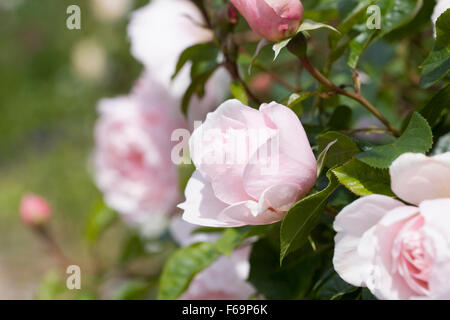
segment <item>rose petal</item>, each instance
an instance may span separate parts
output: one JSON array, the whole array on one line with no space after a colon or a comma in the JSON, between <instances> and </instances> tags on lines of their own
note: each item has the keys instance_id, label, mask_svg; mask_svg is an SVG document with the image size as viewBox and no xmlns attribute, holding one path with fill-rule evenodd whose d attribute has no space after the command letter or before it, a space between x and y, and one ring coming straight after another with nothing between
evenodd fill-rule
<instances>
[{"instance_id":1,"label":"rose petal","mask_svg":"<svg viewBox=\"0 0 450 320\"><path fill-rule=\"evenodd\" d=\"M288 108L282 105L273 102L261 106L260 110L273 125L276 130L277 135L259 148L251 158L244 172L244 187L248 194L258 199L262 192L269 187L275 185L288 183L297 184L304 194L314 185L316 179L317 163L304 130L297 116ZM294 135L295 139L291 139Z\"/></svg>"},{"instance_id":2,"label":"rose petal","mask_svg":"<svg viewBox=\"0 0 450 320\"><path fill-rule=\"evenodd\" d=\"M293 159L288 155L282 152L274 155L270 146L278 145L271 143L276 137L271 139L256 152L250 160L244 171L243 178L243 182L246 192L254 198L258 199L264 191L272 186L282 184L292 184L296 185L299 192L299 196L303 196L307 194L310 189L314 186L316 179L316 165L315 160L308 165L305 165Z\"/></svg>"},{"instance_id":3,"label":"rose petal","mask_svg":"<svg viewBox=\"0 0 450 320\"><path fill-rule=\"evenodd\" d=\"M446 159L446 156L434 157L428 157L422 154L406 153L395 160L390 167L391 183L392 189L397 196L406 201L417 205L426 200L441 198L450 197L450 163L439 159Z\"/></svg>"},{"instance_id":4,"label":"rose petal","mask_svg":"<svg viewBox=\"0 0 450 320\"><path fill-rule=\"evenodd\" d=\"M262 194L260 198L258 203L259 207L259 212L261 212L272 209L279 212L287 212L298 199L304 196L301 189L295 184L284 184L280 185L275 185L265 190Z\"/></svg>"},{"instance_id":5,"label":"rose petal","mask_svg":"<svg viewBox=\"0 0 450 320\"><path fill-rule=\"evenodd\" d=\"M374 269L366 283L371 292L379 299L409 299L418 296L409 286L403 277L397 272L393 273L393 249L395 239L407 220L415 215L419 213L419 208L411 206L401 206L390 211L381 219L376 227L374 234L376 241L375 246L376 250L373 261Z\"/></svg>"},{"instance_id":6,"label":"rose petal","mask_svg":"<svg viewBox=\"0 0 450 320\"><path fill-rule=\"evenodd\" d=\"M230 225L218 219L218 214L228 206L216 198L209 182L205 180L199 171L195 171L187 184L185 191L186 201L178 205L178 207L184 210L183 219L190 223L204 226L219 227L226 227Z\"/></svg>"},{"instance_id":7,"label":"rose petal","mask_svg":"<svg viewBox=\"0 0 450 320\"><path fill-rule=\"evenodd\" d=\"M371 257L369 251L366 256L362 256L359 251L358 248L362 241L364 234L378 223L378 222L386 213L395 208L405 206L401 202L386 196L378 195L371 195L359 199L347 206L338 214L334 223L334 228L337 232L335 239L335 250L333 260L334 267L338 274L347 282L356 286L364 286L372 269ZM364 243L370 242L370 239L366 239Z\"/></svg>"},{"instance_id":8,"label":"rose petal","mask_svg":"<svg viewBox=\"0 0 450 320\"><path fill-rule=\"evenodd\" d=\"M278 131L279 136L280 152L284 153L297 161L307 167L313 166L316 167L316 160L312 151L308 138L300 121L295 113L290 109L284 106L274 102L268 104L264 104L260 107L260 111L272 121Z\"/></svg>"},{"instance_id":9,"label":"rose petal","mask_svg":"<svg viewBox=\"0 0 450 320\"><path fill-rule=\"evenodd\" d=\"M438 199L425 201L420 204L420 211L425 220L425 224L423 230L426 240L423 246L430 247L429 251L433 252L433 267L429 283L430 297L434 299L450 299L450 283L448 280L450 273L450 199Z\"/></svg>"},{"instance_id":10,"label":"rose petal","mask_svg":"<svg viewBox=\"0 0 450 320\"><path fill-rule=\"evenodd\" d=\"M260 208L257 202L253 201L245 201L230 206L223 210L219 215L219 219L223 221L227 221L231 224L234 220L235 226L254 225L264 225L274 223L280 221L284 217L284 213L277 212L270 210L259 211Z\"/></svg>"}]
</instances>

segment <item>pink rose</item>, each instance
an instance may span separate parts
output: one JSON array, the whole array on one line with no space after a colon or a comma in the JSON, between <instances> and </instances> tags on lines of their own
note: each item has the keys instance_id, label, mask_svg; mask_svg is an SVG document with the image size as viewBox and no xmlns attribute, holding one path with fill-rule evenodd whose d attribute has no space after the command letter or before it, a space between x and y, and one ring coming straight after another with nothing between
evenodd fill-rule
<instances>
[{"instance_id":1,"label":"pink rose","mask_svg":"<svg viewBox=\"0 0 450 320\"><path fill-rule=\"evenodd\" d=\"M334 266L339 275L346 281L356 286L367 286L378 299L450 299L450 285L448 281L450 270L450 153L430 157L420 154L407 153L402 155L391 165L390 170L393 191L403 200L415 205L406 205L399 201L383 195L372 195L361 198L344 208L337 216L334 225L337 234L335 240Z\"/></svg>"},{"instance_id":2,"label":"pink rose","mask_svg":"<svg viewBox=\"0 0 450 320\"><path fill-rule=\"evenodd\" d=\"M26 224L31 225L38 225L46 222L51 216L52 210L46 199L40 196L33 194L27 194L22 197L19 210L22 221Z\"/></svg>"},{"instance_id":3,"label":"pink rose","mask_svg":"<svg viewBox=\"0 0 450 320\"><path fill-rule=\"evenodd\" d=\"M97 122L95 130L95 136L96 144L94 152L95 178L97 185L104 194L105 201L110 207L125 215L125 219L144 225L153 214L164 215L170 214L179 198L177 168L171 160L171 137L172 131L185 126L177 104L163 87L154 82L148 77L144 77L138 82L130 95L111 99L104 99L99 104L100 117Z\"/></svg>"},{"instance_id":4,"label":"pink rose","mask_svg":"<svg viewBox=\"0 0 450 320\"><path fill-rule=\"evenodd\" d=\"M186 300L247 300L257 291L246 281L248 277L250 269L249 258L251 247L245 247L232 252L229 257L225 256L221 257L194 277L189 287L179 299ZM218 238L217 234L205 233L198 233L192 234L196 226L188 223L179 218L173 218L171 222L171 232L176 241L182 246L186 246L199 241L214 241Z\"/></svg>"},{"instance_id":5,"label":"pink rose","mask_svg":"<svg viewBox=\"0 0 450 320\"><path fill-rule=\"evenodd\" d=\"M264 38L273 42L277 42L295 34L303 18L303 7L300 0L230 0L237 8L244 17L253 31L257 33Z\"/></svg>"},{"instance_id":6,"label":"pink rose","mask_svg":"<svg viewBox=\"0 0 450 320\"><path fill-rule=\"evenodd\" d=\"M184 50L195 44L213 41L213 32L206 28L202 14L190 0L152 0L149 4L133 12L128 29L128 34L131 40L131 53L138 60L144 64L147 73L151 75L153 79L165 86L172 96L178 99L181 105L181 99L191 82L190 75L190 64L185 65L175 79L171 79L176 67L179 57ZM229 81L229 76L224 68L219 68L206 83L205 96L200 100L196 95L191 99L188 117L191 123L195 120L203 120L205 115L225 99L228 93Z\"/></svg>"},{"instance_id":7,"label":"pink rose","mask_svg":"<svg viewBox=\"0 0 450 320\"><path fill-rule=\"evenodd\" d=\"M183 218L190 223L207 226L220 227L233 227L237 226L270 224L281 220L293 204L307 194L316 181L316 161L303 127L295 113L286 107L275 102L261 105L259 111L244 105L237 100L228 100L207 116L205 122L194 131L190 139L190 152L197 169L189 181L185 191L186 201L178 206L184 210Z\"/></svg>"}]
</instances>

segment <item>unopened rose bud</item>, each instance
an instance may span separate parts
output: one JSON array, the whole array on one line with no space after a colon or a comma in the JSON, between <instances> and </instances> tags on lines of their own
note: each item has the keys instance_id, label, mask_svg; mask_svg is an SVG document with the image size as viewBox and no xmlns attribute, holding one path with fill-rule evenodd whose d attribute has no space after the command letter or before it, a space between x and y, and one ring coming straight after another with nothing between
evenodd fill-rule
<instances>
[{"instance_id":1,"label":"unopened rose bud","mask_svg":"<svg viewBox=\"0 0 450 320\"><path fill-rule=\"evenodd\" d=\"M23 222L28 225L39 225L44 223L51 217L52 210L46 199L37 195L33 194L27 194L22 197L20 205L20 215Z\"/></svg>"},{"instance_id":2,"label":"unopened rose bud","mask_svg":"<svg viewBox=\"0 0 450 320\"><path fill-rule=\"evenodd\" d=\"M238 17L239 19L238 13L236 9L233 5L230 5L227 10L228 22L231 24L236 24L238 21Z\"/></svg>"},{"instance_id":3,"label":"unopened rose bud","mask_svg":"<svg viewBox=\"0 0 450 320\"><path fill-rule=\"evenodd\" d=\"M269 41L277 42L293 35L299 27L303 17L303 8L302 3L298 0L231 0L231 1L245 18L252 30Z\"/></svg>"}]
</instances>

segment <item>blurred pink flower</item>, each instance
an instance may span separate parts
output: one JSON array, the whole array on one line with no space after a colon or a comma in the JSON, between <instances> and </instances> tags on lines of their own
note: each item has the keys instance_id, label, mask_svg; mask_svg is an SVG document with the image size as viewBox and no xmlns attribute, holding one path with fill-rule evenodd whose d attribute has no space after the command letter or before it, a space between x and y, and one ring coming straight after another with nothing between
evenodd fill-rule
<instances>
[{"instance_id":1,"label":"blurred pink flower","mask_svg":"<svg viewBox=\"0 0 450 320\"><path fill-rule=\"evenodd\" d=\"M303 7L300 0L231 0L231 1L245 18L252 30L264 38L273 42L277 42L295 34L303 18Z\"/></svg>"},{"instance_id":2,"label":"blurred pink flower","mask_svg":"<svg viewBox=\"0 0 450 320\"><path fill-rule=\"evenodd\" d=\"M176 67L179 57L184 50L193 45L210 41L214 38L212 31L206 28L203 17L198 9L190 0L153 0L149 4L133 13L128 29L128 34L131 40L131 51L134 57L143 63L148 73L157 81L167 87L173 97L181 99L191 82L190 75L190 65L188 64L182 69L175 79L171 79ZM196 120L203 120L206 113L223 101L228 93L229 77L224 68L219 68L211 77L206 85L205 96L201 99L195 96L191 99L191 106L188 118L191 123Z\"/></svg>"},{"instance_id":3,"label":"blurred pink flower","mask_svg":"<svg viewBox=\"0 0 450 320\"><path fill-rule=\"evenodd\" d=\"M286 107L275 102L261 105L259 111L244 105L237 100L228 100L207 116L206 121L194 131L190 139L190 150L192 159L197 168L188 183L185 191L186 201L178 206L184 210L183 218L190 223L207 226L220 227L229 227L268 224L280 221L295 202L305 196L316 182L316 161L303 127L295 113Z\"/></svg>"},{"instance_id":4,"label":"blurred pink flower","mask_svg":"<svg viewBox=\"0 0 450 320\"><path fill-rule=\"evenodd\" d=\"M182 300L247 300L255 293L255 289L246 281L250 270L249 258L250 252L250 247L235 250L229 257L222 256L212 264L194 277L189 287L180 298Z\"/></svg>"},{"instance_id":5,"label":"blurred pink flower","mask_svg":"<svg viewBox=\"0 0 450 320\"><path fill-rule=\"evenodd\" d=\"M356 286L367 286L378 299L450 299L450 285L448 279L450 272L450 153L430 157L420 154L406 153L399 157L390 167L393 191L402 199L417 206L406 205L399 201L383 195L372 195L361 198L344 208L335 219L334 228L337 232L333 263L338 274L346 281Z\"/></svg>"},{"instance_id":6,"label":"blurred pink flower","mask_svg":"<svg viewBox=\"0 0 450 320\"><path fill-rule=\"evenodd\" d=\"M249 257L251 249L249 246L233 251L229 257L222 256L212 264L194 277L189 287L179 299L186 300L247 300L257 291L246 281L250 270ZM182 246L186 246L201 241L214 241L218 238L217 234L205 233L198 233L192 234L196 226L186 222L179 218L173 218L171 224L171 232L176 241Z\"/></svg>"},{"instance_id":7,"label":"blurred pink flower","mask_svg":"<svg viewBox=\"0 0 450 320\"><path fill-rule=\"evenodd\" d=\"M153 214L165 215L170 213L180 196L178 188L177 169L171 160L171 135L173 130L185 127L185 123L175 102L164 87L153 81L148 76L144 76L136 85L132 93L127 96L101 100L99 104L100 117L97 122L95 130L95 136L96 144L94 152L95 178L97 185L104 194L105 201L110 207L125 215L126 219L142 224L149 221L149 217Z\"/></svg>"},{"instance_id":8,"label":"blurred pink flower","mask_svg":"<svg viewBox=\"0 0 450 320\"><path fill-rule=\"evenodd\" d=\"M19 210L21 218L24 223L28 225L39 225L44 223L50 218L52 214L52 210L49 204L46 199L40 196L33 194L27 194L22 197Z\"/></svg>"}]
</instances>

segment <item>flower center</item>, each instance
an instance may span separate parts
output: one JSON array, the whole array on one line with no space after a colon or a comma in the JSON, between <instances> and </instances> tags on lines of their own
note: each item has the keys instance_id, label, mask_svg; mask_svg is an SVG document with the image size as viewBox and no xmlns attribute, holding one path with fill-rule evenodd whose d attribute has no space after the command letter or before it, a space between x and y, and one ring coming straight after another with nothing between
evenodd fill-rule
<instances>
[{"instance_id":1,"label":"flower center","mask_svg":"<svg viewBox=\"0 0 450 320\"><path fill-rule=\"evenodd\" d=\"M424 295L428 294L429 288L428 284L430 272L430 264L429 257L424 247L424 237L421 229L424 222L422 216L417 216L409 221L399 233L399 237L396 241L394 257L396 261L394 267L403 278L409 287L419 295Z\"/></svg>"}]
</instances>

